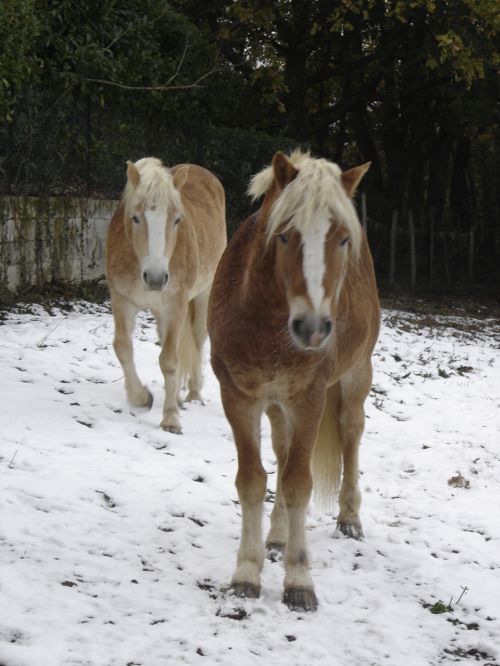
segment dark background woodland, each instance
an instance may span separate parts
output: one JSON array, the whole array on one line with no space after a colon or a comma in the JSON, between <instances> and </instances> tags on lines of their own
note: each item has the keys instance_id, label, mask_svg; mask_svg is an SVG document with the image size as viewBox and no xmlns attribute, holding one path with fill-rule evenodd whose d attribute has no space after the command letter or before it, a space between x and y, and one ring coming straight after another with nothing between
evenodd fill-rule
<instances>
[{"instance_id":1,"label":"dark background woodland","mask_svg":"<svg viewBox=\"0 0 500 666\"><path fill-rule=\"evenodd\" d=\"M261 0L177 0L169 3L159 0L5 0L0 5L0 194L119 197L125 179L125 160L154 154L169 164L194 161L209 168L220 177L227 191L229 233L252 209L245 192L250 176L269 162L275 150L302 146L347 168L371 160L373 165L363 185L368 231L380 282L418 288L496 290L500 282L500 208L499 57L500 14L497 0Z\"/></svg>"}]
</instances>

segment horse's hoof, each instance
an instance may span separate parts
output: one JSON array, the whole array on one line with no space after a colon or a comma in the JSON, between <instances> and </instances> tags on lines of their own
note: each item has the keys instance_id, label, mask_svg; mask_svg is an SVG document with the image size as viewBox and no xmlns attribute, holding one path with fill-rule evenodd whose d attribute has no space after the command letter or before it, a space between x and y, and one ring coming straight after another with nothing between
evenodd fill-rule
<instances>
[{"instance_id":1,"label":"horse's hoof","mask_svg":"<svg viewBox=\"0 0 500 666\"><path fill-rule=\"evenodd\" d=\"M205 404L199 392L195 391L189 391L189 392L185 400L187 402L197 402L201 405L204 406Z\"/></svg>"},{"instance_id":2,"label":"horse's hoof","mask_svg":"<svg viewBox=\"0 0 500 666\"><path fill-rule=\"evenodd\" d=\"M243 582L239 583L233 582L231 585L230 590L233 596L240 598L259 598L260 594L260 585L256 585L252 583Z\"/></svg>"},{"instance_id":3,"label":"horse's hoof","mask_svg":"<svg viewBox=\"0 0 500 666\"><path fill-rule=\"evenodd\" d=\"M295 611L312 612L317 610L318 604L316 595L313 589L307 588L287 588L284 592L283 601L288 607L290 610Z\"/></svg>"},{"instance_id":4,"label":"horse's hoof","mask_svg":"<svg viewBox=\"0 0 500 666\"><path fill-rule=\"evenodd\" d=\"M182 430L180 426L175 424L171 424L165 423L162 422L161 427L164 431L174 434L182 434Z\"/></svg>"},{"instance_id":5,"label":"horse's hoof","mask_svg":"<svg viewBox=\"0 0 500 666\"><path fill-rule=\"evenodd\" d=\"M133 407L145 409L150 410L153 404L153 395L146 389L144 389L145 393L142 397L138 398L131 398L129 394L128 398L130 403Z\"/></svg>"},{"instance_id":6,"label":"horse's hoof","mask_svg":"<svg viewBox=\"0 0 500 666\"><path fill-rule=\"evenodd\" d=\"M356 540L362 540L364 537L363 531L360 523L358 524L351 522L339 522L338 520L336 529L334 535L335 538L344 537L352 538Z\"/></svg>"},{"instance_id":7,"label":"horse's hoof","mask_svg":"<svg viewBox=\"0 0 500 666\"><path fill-rule=\"evenodd\" d=\"M285 543L274 542L266 543L267 557L271 562L275 562L283 559L283 555L285 547Z\"/></svg>"}]
</instances>

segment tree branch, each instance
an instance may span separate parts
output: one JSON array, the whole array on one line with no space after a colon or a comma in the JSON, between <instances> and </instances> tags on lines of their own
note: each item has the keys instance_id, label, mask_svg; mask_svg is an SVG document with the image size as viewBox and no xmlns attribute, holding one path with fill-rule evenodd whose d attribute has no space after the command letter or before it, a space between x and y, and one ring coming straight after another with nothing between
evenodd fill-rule
<instances>
[{"instance_id":1,"label":"tree branch","mask_svg":"<svg viewBox=\"0 0 500 666\"><path fill-rule=\"evenodd\" d=\"M155 86L144 86L130 85L119 82L96 78L86 78L85 81L119 88L124 90L143 91L158 91L162 92L166 91L183 90L201 87L199 84L204 80L218 71L220 71L215 67L201 76L192 83L179 85L170 85L168 81L163 84ZM177 74L177 73L169 79L169 81L173 80Z\"/></svg>"},{"instance_id":2,"label":"tree branch","mask_svg":"<svg viewBox=\"0 0 500 666\"><path fill-rule=\"evenodd\" d=\"M131 85L115 81L89 77L85 79L88 82L111 86L126 90L143 91L167 91L191 89L198 87L201 82L219 70L215 66L209 71L205 73L193 82L188 84L178 85L172 85L173 81L176 79L180 72L190 45L187 37L184 48L174 73L165 83L155 86L141 86Z\"/></svg>"}]
</instances>

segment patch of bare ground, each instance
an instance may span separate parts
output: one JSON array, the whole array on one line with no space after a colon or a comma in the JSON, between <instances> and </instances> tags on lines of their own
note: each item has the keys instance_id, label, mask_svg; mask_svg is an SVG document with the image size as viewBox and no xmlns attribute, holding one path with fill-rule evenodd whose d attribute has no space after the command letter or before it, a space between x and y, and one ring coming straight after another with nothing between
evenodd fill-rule
<instances>
[{"instance_id":1,"label":"patch of bare ground","mask_svg":"<svg viewBox=\"0 0 500 666\"><path fill-rule=\"evenodd\" d=\"M464 339L477 339L486 335L496 345L500 346L500 304L498 299L482 297L477 299L458 297L419 297L407 294L395 296L381 296L382 307L385 311L385 323L390 327L431 337L444 335ZM464 368L464 373L469 369Z\"/></svg>"},{"instance_id":2,"label":"patch of bare ground","mask_svg":"<svg viewBox=\"0 0 500 666\"><path fill-rule=\"evenodd\" d=\"M414 294L410 292L388 292L382 289L380 295L382 306L388 309L399 310L424 317L436 316L495 320L500 323L500 296L480 293L471 295L449 294Z\"/></svg>"}]
</instances>

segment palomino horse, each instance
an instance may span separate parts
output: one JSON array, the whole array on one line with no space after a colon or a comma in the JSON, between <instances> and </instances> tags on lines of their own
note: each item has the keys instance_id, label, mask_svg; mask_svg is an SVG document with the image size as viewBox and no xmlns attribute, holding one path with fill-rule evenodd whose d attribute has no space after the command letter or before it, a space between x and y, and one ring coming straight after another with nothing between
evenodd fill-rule
<instances>
[{"instance_id":1,"label":"palomino horse","mask_svg":"<svg viewBox=\"0 0 500 666\"><path fill-rule=\"evenodd\" d=\"M358 449L364 426L364 402L372 385L371 354L378 335L380 312L371 254L350 198L370 164L366 164L343 172L333 163L296 151L289 158L278 151L270 166L254 177L249 191L255 199L265 194L260 210L241 225L223 254L215 277L209 305L208 328L211 341L212 366L219 380L224 409L233 431L238 454L237 488L242 510L241 542L231 588L237 596L258 597L260 592L260 574L265 558L261 530L267 476L260 457L260 418L265 411L272 425L272 442L278 465L276 496L266 543L268 550L284 550L285 577L283 602L295 610L315 610L318 604L309 570L305 531L306 514L314 479L315 491L324 501L333 499L343 462L343 478L340 491L337 529L344 535L361 539L362 531L359 515Z\"/></svg>"},{"instance_id":2,"label":"palomino horse","mask_svg":"<svg viewBox=\"0 0 500 666\"><path fill-rule=\"evenodd\" d=\"M174 433L181 433L179 417L179 391L183 380L188 379L188 401L200 400L202 349L207 336L206 327L208 299L217 264L226 244L225 199L223 187L217 178L204 168L194 165L178 165L168 170L157 158L144 158L134 163L128 162L126 186L120 203L111 220L107 238L106 275L110 291L115 327L114 349L123 369L127 396L133 406L152 407L152 395L139 379L133 361L132 335L136 316L140 309L150 308L156 319L161 347L159 360L165 383L165 398L161 428Z\"/></svg>"}]
</instances>

